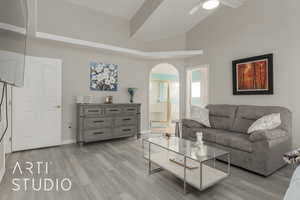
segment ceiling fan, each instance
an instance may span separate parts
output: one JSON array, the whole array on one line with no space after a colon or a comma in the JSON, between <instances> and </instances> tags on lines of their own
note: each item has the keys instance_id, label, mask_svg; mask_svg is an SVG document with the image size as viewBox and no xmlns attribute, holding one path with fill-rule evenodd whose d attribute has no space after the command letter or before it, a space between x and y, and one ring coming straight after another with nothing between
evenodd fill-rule
<instances>
[{"instance_id":1,"label":"ceiling fan","mask_svg":"<svg viewBox=\"0 0 300 200\"><path fill-rule=\"evenodd\" d=\"M201 0L199 4L192 8L189 14L192 15L197 12L200 8L202 8L206 10L212 10L218 7L221 3L225 5L233 8L237 8L240 7L245 0Z\"/></svg>"}]
</instances>

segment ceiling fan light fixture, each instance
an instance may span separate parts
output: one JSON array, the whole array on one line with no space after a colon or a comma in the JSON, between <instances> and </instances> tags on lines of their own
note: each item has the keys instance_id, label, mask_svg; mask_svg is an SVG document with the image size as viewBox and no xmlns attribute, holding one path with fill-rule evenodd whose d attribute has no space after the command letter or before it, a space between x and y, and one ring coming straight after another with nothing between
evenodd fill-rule
<instances>
[{"instance_id":1,"label":"ceiling fan light fixture","mask_svg":"<svg viewBox=\"0 0 300 200\"><path fill-rule=\"evenodd\" d=\"M218 0L207 0L202 4L202 8L207 10L211 10L216 8L220 5L220 1Z\"/></svg>"}]
</instances>

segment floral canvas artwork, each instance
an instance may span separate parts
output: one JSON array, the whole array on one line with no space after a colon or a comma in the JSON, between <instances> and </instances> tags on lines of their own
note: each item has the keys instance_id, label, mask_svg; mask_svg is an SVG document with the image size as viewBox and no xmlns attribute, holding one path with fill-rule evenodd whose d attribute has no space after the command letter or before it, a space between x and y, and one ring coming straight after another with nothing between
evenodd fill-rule
<instances>
[{"instance_id":1,"label":"floral canvas artwork","mask_svg":"<svg viewBox=\"0 0 300 200\"><path fill-rule=\"evenodd\" d=\"M118 65L114 64L107 64L94 62L90 62L90 89L92 90L105 91L117 91L118 89Z\"/></svg>"}]
</instances>

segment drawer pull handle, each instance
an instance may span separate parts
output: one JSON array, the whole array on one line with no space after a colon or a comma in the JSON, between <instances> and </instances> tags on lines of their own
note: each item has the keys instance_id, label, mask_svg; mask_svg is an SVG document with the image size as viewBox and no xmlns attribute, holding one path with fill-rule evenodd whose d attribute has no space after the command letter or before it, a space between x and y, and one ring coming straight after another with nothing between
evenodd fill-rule
<instances>
[{"instance_id":1,"label":"drawer pull handle","mask_svg":"<svg viewBox=\"0 0 300 200\"><path fill-rule=\"evenodd\" d=\"M127 132L132 130L130 129L123 129L122 131L126 132L125 131Z\"/></svg>"},{"instance_id":2,"label":"drawer pull handle","mask_svg":"<svg viewBox=\"0 0 300 200\"><path fill-rule=\"evenodd\" d=\"M127 119L123 119L123 121L130 121L132 119L129 118L125 118Z\"/></svg>"},{"instance_id":3,"label":"drawer pull handle","mask_svg":"<svg viewBox=\"0 0 300 200\"><path fill-rule=\"evenodd\" d=\"M97 110L88 110L88 112L100 112Z\"/></svg>"},{"instance_id":4,"label":"drawer pull handle","mask_svg":"<svg viewBox=\"0 0 300 200\"><path fill-rule=\"evenodd\" d=\"M127 109L127 111L135 111L137 109Z\"/></svg>"},{"instance_id":5,"label":"drawer pull handle","mask_svg":"<svg viewBox=\"0 0 300 200\"><path fill-rule=\"evenodd\" d=\"M95 132L92 134L96 135L100 135L105 133L103 132Z\"/></svg>"},{"instance_id":6,"label":"drawer pull handle","mask_svg":"<svg viewBox=\"0 0 300 200\"><path fill-rule=\"evenodd\" d=\"M110 110L109 111L115 112L120 110L117 109L112 109Z\"/></svg>"},{"instance_id":7,"label":"drawer pull handle","mask_svg":"<svg viewBox=\"0 0 300 200\"><path fill-rule=\"evenodd\" d=\"M99 121L94 121L94 123L103 123L105 121L101 120Z\"/></svg>"}]
</instances>

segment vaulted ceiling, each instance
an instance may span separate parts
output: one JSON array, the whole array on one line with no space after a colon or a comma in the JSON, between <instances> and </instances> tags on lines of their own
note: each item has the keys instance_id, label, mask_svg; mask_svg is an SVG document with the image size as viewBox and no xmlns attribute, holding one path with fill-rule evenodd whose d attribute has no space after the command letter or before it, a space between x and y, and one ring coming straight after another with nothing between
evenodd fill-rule
<instances>
[{"instance_id":1,"label":"vaulted ceiling","mask_svg":"<svg viewBox=\"0 0 300 200\"><path fill-rule=\"evenodd\" d=\"M184 34L214 12L218 12L218 9L212 10L205 10L200 6L205 0L64 0L77 5L82 6L114 16L122 18L129 21L131 32L131 37L134 38L145 41L151 41L158 40ZM221 6L225 6L233 8L237 8L243 4L246 0L220 0ZM189 14L194 7L199 5L199 9L193 15Z\"/></svg>"},{"instance_id":2,"label":"vaulted ceiling","mask_svg":"<svg viewBox=\"0 0 300 200\"><path fill-rule=\"evenodd\" d=\"M143 4L145 0L65 0L67 1L74 4L89 8L98 11L103 12L110 15L120 17L129 20L132 18L137 11Z\"/></svg>"},{"instance_id":3,"label":"vaulted ceiling","mask_svg":"<svg viewBox=\"0 0 300 200\"><path fill-rule=\"evenodd\" d=\"M150 41L158 39L162 39L172 37L178 35L184 34L196 25L202 20L214 12L202 9L198 10L197 12L192 15L189 14L190 10L198 4L199 4L199 0L188 0L184 1L180 0L164 0L153 12L136 31L132 33L133 38L142 39ZM139 18L139 15L133 17Z\"/></svg>"}]
</instances>

